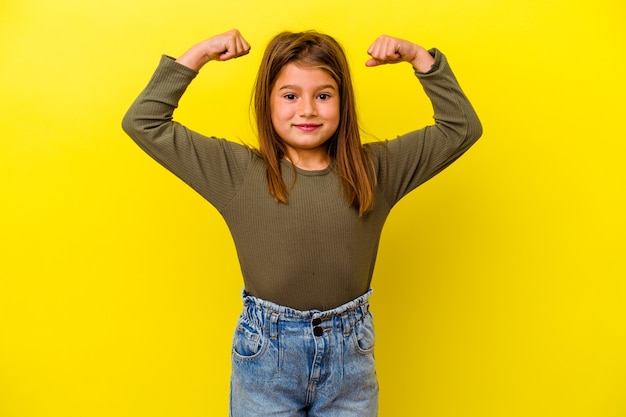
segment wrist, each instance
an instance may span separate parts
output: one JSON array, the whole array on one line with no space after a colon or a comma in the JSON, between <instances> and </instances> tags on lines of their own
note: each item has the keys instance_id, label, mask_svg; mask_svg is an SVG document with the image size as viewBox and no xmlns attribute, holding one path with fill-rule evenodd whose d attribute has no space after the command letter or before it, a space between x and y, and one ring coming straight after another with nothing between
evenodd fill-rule
<instances>
[{"instance_id":1,"label":"wrist","mask_svg":"<svg viewBox=\"0 0 626 417\"><path fill-rule=\"evenodd\" d=\"M432 67L435 63L435 59L425 48L420 48L414 59L410 62L415 70L422 73L426 73L430 71Z\"/></svg>"},{"instance_id":2,"label":"wrist","mask_svg":"<svg viewBox=\"0 0 626 417\"><path fill-rule=\"evenodd\" d=\"M211 60L210 56L198 45L195 45L179 57L176 62L196 71L198 71L207 63Z\"/></svg>"}]
</instances>

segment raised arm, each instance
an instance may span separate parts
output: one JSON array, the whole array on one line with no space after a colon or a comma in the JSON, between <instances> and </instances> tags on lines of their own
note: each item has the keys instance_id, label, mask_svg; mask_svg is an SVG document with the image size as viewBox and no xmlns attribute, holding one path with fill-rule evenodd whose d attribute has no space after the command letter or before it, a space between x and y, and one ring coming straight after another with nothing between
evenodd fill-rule
<instances>
[{"instance_id":1,"label":"raised arm","mask_svg":"<svg viewBox=\"0 0 626 417\"><path fill-rule=\"evenodd\" d=\"M176 61L168 56L163 56L158 67L145 88L133 103L125 115L122 124L124 131L150 156L188 184L219 209L229 200L241 181L250 158L250 150L244 146L224 140L204 136L189 129L173 120L173 115L180 99L201 68L208 62L214 60L224 61L247 54L251 48L236 29L223 34L215 36L193 46Z\"/></svg>"},{"instance_id":2,"label":"raised arm","mask_svg":"<svg viewBox=\"0 0 626 417\"><path fill-rule=\"evenodd\" d=\"M379 181L384 184L388 200L392 205L409 192L447 167L472 146L482 134L482 126L472 106L462 90L445 57L441 52L435 49L428 50L412 42L384 35L378 38L368 49L368 53L371 57L365 64L370 67L406 62L412 65L415 73L433 106L435 124L408 133L388 142L385 147L371 147L378 151Z\"/></svg>"}]
</instances>

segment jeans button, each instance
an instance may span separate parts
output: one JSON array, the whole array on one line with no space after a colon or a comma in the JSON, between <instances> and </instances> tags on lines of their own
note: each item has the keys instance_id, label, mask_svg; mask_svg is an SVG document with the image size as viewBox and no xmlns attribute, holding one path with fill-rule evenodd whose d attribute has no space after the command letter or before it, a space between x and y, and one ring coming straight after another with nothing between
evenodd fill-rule
<instances>
[{"instance_id":1,"label":"jeans button","mask_svg":"<svg viewBox=\"0 0 626 417\"><path fill-rule=\"evenodd\" d=\"M322 335L323 333L323 329L320 327L314 327L313 330L313 334L318 337Z\"/></svg>"},{"instance_id":2,"label":"jeans button","mask_svg":"<svg viewBox=\"0 0 626 417\"><path fill-rule=\"evenodd\" d=\"M320 318L316 318L312 320L312 324L315 326L317 326L321 324L322 320Z\"/></svg>"}]
</instances>

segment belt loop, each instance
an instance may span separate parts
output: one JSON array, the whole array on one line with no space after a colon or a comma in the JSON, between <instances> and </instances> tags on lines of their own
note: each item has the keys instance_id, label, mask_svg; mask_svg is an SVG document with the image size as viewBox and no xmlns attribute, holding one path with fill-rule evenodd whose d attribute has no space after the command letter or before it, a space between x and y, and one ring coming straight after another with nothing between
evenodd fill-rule
<instances>
[{"instance_id":1,"label":"belt loop","mask_svg":"<svg viewBox=\"0 0 626 417\"><path fill-rule=\"evenodd\" d=\"M369 313L369 303L366 303L362 305L360 309L361 311L361 320L363 320Z\"/></svg>"},{"instance_id":2,"label":"belt loop","mask_svg":"<svg viewBox=\"0 0 626 417\"><path fill-rule=\"evenodd\" d=\"M270 338L273 339L277 339L278 331L278 326L279 314L276 312L272 312L270 318Z\"/></svg>"},{"instance_id":3,"label":"belt loop","mask_svg":"<svg viewBox=\"0 0 626 417\"><path fill-rule=\"evenodd\" d=\"M352 319L349 313L349 311L346 311L341 314L341 318L343 330L343 333L344 337L348 337L350 335L352 328Z\"/></svg>"}]
</instances>

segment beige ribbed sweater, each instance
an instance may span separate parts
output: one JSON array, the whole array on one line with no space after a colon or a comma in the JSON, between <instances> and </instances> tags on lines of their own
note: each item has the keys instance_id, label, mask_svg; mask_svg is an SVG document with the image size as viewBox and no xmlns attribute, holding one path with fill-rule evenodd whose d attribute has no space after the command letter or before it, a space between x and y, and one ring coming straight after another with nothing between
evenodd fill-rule
<instances>
[{"instance_id":1,"label":"beige ribbed sweater","mask_svg":"<svg viewBox=\"0 0 626 417\"><path fill-rule=\"evenodd\" d=\"M437 61L428 74L415 73L433 104L435 124L388 141L364 145L373 161L377 179L374 210L360 219L356 210L348 206L333 163L326 169L319 171L307 171L295 168L297 180L286 205L276 202L267 190L264 161L249 148L227 140L203 136L173 121L173 113L182 95L197 73L164 56L149 83L129 109L123 120L123 129L149 155L196 190L219 211L227 223L235 243L246 289L251 295L299 310L325 310L334 308L364 294L370 288L380 235L384 222L391 209L403 196L445 168L467 150L482 134L481 124L458 84L444 56L437 50L431 50ZM292 183L294 168L284 160L282 171L287 185Z\"/></svg>"}]
</instances>

